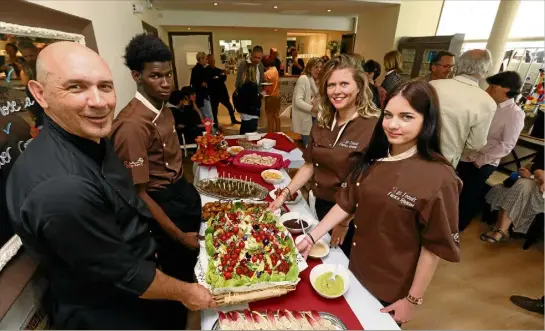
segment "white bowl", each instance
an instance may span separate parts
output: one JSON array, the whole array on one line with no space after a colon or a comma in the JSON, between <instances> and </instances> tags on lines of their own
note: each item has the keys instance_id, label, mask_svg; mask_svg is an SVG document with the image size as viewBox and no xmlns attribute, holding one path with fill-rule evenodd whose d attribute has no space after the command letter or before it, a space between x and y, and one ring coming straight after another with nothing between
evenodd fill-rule
<instances>
[{"instance_id":1,"label":"white bowl","mask_svg":"<svg viewBox=\"0 0 545 331\"><path fill-rule=\"evenodd\" d=\"M332 296L322 293L316 289L315 284L317 278L327 272L335 272L337 265L333 264L321 264L316 266L311 270L309 278L313 288L319 295L325 298L332 299L340 297L344 295L348 290L350 281L349 272L341 265L339 265L337 271L337 275L343 279L344 283L344 288L341 294L336 296Z\"/></svg>"},{"instance_id":2,"label":"white bowl","mask_svg":"<svg viewBox=\"0 0 545 331\"><path fill-rule=\"evenodd\" d=\"M290 201L286 200L285 203L286 204L295 204L302 200L302 195L301 191L297 191L297 195L295 199L296 200ZM274 200L276 200L276 196L275 191L277 188L274 189L269 192L270 197Z\"/></svg>"},{"instance_id":3,"label":"white bowl","mask_svg":"<svg viewBox=\"0 0 545 331\"><path fill-rule=\"evenodd\" d=\"M245 138L249 141L254 141L262 139L258 132L252 132L250 133L245 133Z\"/></svg>"},{"instance_id":4,"label":"white bowl","mask_svg":"<svg viewBox=\"0 0 545 331\"><path fill-rule=\"evenodd\" d=\"M320 239L314 246L318 245L322 245L325 249L323 253L324 254L317 254L309 253L308 257L317 259L326 257L329 253L330 252L330 248L328 244L322 239ZM295 244L297 245L303 240L304 236L305 235L301 235L296 238L295 239Z\"/></svg>"},{"instance_id":5,"label":"white bowl","mask_svg":"<svg viewBox=\"0 0 545 331\"><path fill-rule=\"evenodd\" d=\"M276 141L274 140L265 138L258 141L258 146L260 146L265 149L269 149L274 147L276 145Z\"/></svg>"},{"instance_id":6,"label":"white bowl","mask_svg":"<svg viewBox=\"0 0 545 331\"><path fill-rule=\"evenodd\" d=\"M244 148L240 146L232 146L227 148L227 152L231 155L235 156L236 155L242 151L244 150ZM234 151L237 149L239 149L239 151Z\"/></svg>"},{"instance_id":7,"label":"white bowl","mask_svg":"<svg viewBox=\"0 0 545 331\"><path fill-rule=\"evenodd\" d=\"M261 177L262 177L264 181L270 184L279 184L283 182L284 180L282 172L279 171L274 169L269 169L267 170L266 170L261 173ZM281 177L278 179L274 179L266 178L264 174L268 172L277 174Z\"/></svg>"},{"instance_id":8,"label":"white bowl","mask_svg":"<svg viewBox=\"0 0 545 331\"><path fill-rule=\"evenodd\" d=\"M294 220L300 219L304 221L308 224L305 228L305 232L310 230L310 228L318 223L318 221L312 218L312 216L298 212L288 212L280 217L279 221L283 224L287 221L289 220L296 219ZM287 227L286 228L290 233L295 234L302 234L303 232L301 228L296 229L292 229Z\"/></svg>"}]
</instances>

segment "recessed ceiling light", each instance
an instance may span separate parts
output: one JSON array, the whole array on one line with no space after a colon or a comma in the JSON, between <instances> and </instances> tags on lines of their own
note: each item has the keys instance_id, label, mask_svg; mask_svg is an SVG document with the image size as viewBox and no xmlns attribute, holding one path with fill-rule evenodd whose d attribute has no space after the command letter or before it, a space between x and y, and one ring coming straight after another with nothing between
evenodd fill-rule
<instances>
[{"instance_id":1,"label":"recessed ceiling light","mask_svg":"<svg viewBox=\"0 0 545 331\"><path fill-rule=\"evenodd\" d=\"M186 28L189 30L191 30L191 28Z\"/></svg>"},{"instance_id":2,"label":"recessed ceiling light","mask_svg":"<svg viewBox=\"0 0 545 331\"><path fill-rule=\"evenodd\" d=\"M274 9L278 9L278 6L274 5L276 6L273 6Z\"/></svg>"},{"instance_id":3,"label":"recessed ceiling light","mask_svg":"<svg viewBox=\"0 0 545 331\"><path fill-rule=\"evenodd\" d=\"M331 9L327 9L327 12L331 12Z\"/></svg>"},{"instance_id":4,"label":"recessed ceiling light","mask_svg":"<svg viewBox=\"0 0 545 331\"><path fill-rule=\"evenodd\" d=\"M278 29L274 29L274 31L278 31Z\"/></svg>"},{"instance_id":5,"label":"recessed ceiling light","mask_svg":"<svg viewBox=\"0 0 545 331\"><path fill-rule=\"evenodd\" d=\"M214 6L218 6L218 3L216 2L213 3Z\"/></svg>"}]
</instances>

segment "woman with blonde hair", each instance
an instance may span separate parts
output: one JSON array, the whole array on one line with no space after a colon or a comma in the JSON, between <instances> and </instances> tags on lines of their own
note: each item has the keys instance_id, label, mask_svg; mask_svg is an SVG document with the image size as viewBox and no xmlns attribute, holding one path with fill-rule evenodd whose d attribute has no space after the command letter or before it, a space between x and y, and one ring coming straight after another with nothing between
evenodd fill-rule
<instances>
[{"instance_id":1,"label":"woman with blonde hair","mask_svg":"<svg viewBox=\"0 0 545 331\"><path fill-rule=\"evenodd\" d=\"M389 93L399 86L403 81L401 76L402 70L402 57L400 52L396 50L393 50L385 54L384 59L384 64L386 75L382 84L382 87Z\"/></svg>"},{"instance_id":2,"label":"woman with blonde hair","mask_svg":"<svg viewBox=\"0 0 545 331\"><path fill-rule=\"evenodd\" d=\"M265 109L267 117L267 132L280 132L281 128L279 113L280 113L281 101L279 94L279 73L275 65L274 59L269 54L263 58L262 62L265 68L264 77L265 82L271 84L264 87L264 91L266 92L265 101Z\"/></svg>"},{"instance_id":3,"label":"woman with blonde hair","mask_svg":"<svg viewBox=\"0 0 545 331\"><path fill-rule=\"evenodd\" d=\"M240 134L243 134L257 131L261 105L261 97L257 80L257 72L258 68L257 65L250 63L246 65L246 69L243 73L239 85L237 88L237 97L234 99L235 107L240 114L241 112L241 119Z\"/></svg>"},{"instance_id":4,"label":"woman with blonde hair","mask_svg":"<svg viewBox=\"0 0 545 331\"><path fill-rule=\"evenodd\" d=\"M317 99L318 101L319 92L317 82L323 63L320 58L311 58L304 69L303 73L298 79L294 89L292 101L292 131L301 135L305 147L308 143L309 136L313 123L313 109Z\"/></svg>"},{"instance_id":5,"label":"woman with blonde hair","mask_svg":"<svg viewBox=\"0 0 545 331\"><path fill-rule=\"evenodd\" d=\"M316 197L315 210L319 219L323 218L336 203L335 198L335 193L346 179L370 141L374 129L381 111L374 105L366 77L358 60L352 56L342 54L333 58L325 64L320 79L320 110L317 121L312 128L308 145L304 153L305 164L297 173L291 182L270 206L272 210L279 208L284 202L287 195L296 192L309 181L312 187L312 194ZM340 245L346 255L350 255L351 236L354 230L351 217L347 218L333 229L332 235L331 246L335 247Z\"/></svg>"}]
</instances>

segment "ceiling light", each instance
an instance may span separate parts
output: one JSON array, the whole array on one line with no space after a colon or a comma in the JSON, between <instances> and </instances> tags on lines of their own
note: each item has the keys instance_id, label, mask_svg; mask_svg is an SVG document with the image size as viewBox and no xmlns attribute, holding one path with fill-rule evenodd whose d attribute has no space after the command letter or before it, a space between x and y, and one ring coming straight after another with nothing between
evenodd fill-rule
<instances>
[{"instance_id":1,"label":"ceiling light","mask_svg":"<svg viewBox=\"0 0 545 331\"><path fill-rule=\"evenodd\" d=\"M327 12L331 12L331 9L327 9Z\"/></svg>"},{"instance_id":2,"label":"ceiling light","mask_svg":"<svg viewBox=\"0 0 545 331\"><path fill-rule=\"evenodd\" d=\"M274 31L278 31L278 29L274 29Z\"/></svg>"},{"instance_id":3,"label":"ceiling light","mask_svg":"<svg viewBox=\"0 0 545 331\"><path fill-rule=\"evenodd\" d=\"M191 30L191 28L186 28L189 30Z\"/></svg>"},{"instance_id":4,"label":"ceiling light","mask_svg":"<svg viewBox=\"0 0 545 331\"><path fill-rule=\"evenodd\" d=\"M278 9L278 6L274 5L276 6L273 6L274 9Z\"/></svg>"},{"instance_id":5,"label":"ceiling light","mask_svg":"<svg viewBox=\"0 0 545 331\"><path fill-rule=\"evenodd\" d=\"M216 2L213 3L214 6L218 6L218 3Z\"/></svg>"}]
</instances>

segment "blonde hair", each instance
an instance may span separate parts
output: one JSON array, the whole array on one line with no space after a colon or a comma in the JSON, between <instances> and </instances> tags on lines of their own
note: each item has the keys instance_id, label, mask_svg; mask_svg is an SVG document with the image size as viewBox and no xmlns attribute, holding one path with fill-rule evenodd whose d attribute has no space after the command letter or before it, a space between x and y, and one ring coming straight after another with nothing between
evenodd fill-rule
<instances>
[{"instance_id":1,"label":"blonde hair","mask_svg":"<svg viewBox=\"0 0 545 331\"><path fill-rule=\"evenodd\" d=\"M253 83L257 84L257 65L249 63L246 63L246 68L242 75L242 79L240 80L239 87L249 82L253 82Z\"/></svg>"},{"instance_id":2,"label":"blonde hair","mask_svg":"<svg viewBox=\"0 0 545 331\"><path fill-rule=\"evenodd\" d=\"M311 70L316 66L321 63L323 63L322 59L317 57L310 58L305 67L302 74L311 77Z\"/></svg>"},{"instance_id":3,"label":"blonde hair","mask_svg":"<svg viewBox=\"0 0 545 331\"><path fill-rule=\"evenodd\" d=\"M402 57L400 52L396 50L392 50L384 55L384 63L385 71L387 72L391 70L396 70L396 71L401 73L402 71Z\"/></svg>"},{"instance_id":4,"label":"blonde hair","mask_svg":"<svg viewBox=\"0 0 545 331\"><path fill-rule=\"evenodd\" d=\"M337 70L348 69L352 72L353 78L357 85L359 90L356 100L357 113L362 117L366 118L379 117L381 112L375 105L372 100L373 94L369 87L367 78L362 68L360 60L350 55L342 54L333 58L324 65L319 79L320 83L319 92L320 90L320 111L318 115L318 126L330 129L336 112L335 108L332 104L327 94L327 88L328 82L333 72Z\"/></svg>"},{"instance_id":5,"label":"blonde hair","mask_svg":"<svg viewBox=\"0 0 545 331\"><path fill-rule=\"evenodd\" d=\"M207 54L203 52L199 52L196 55L196 57L197 63L200 59L205 58L207 57Z\"/></svg>"}]
</instances>

